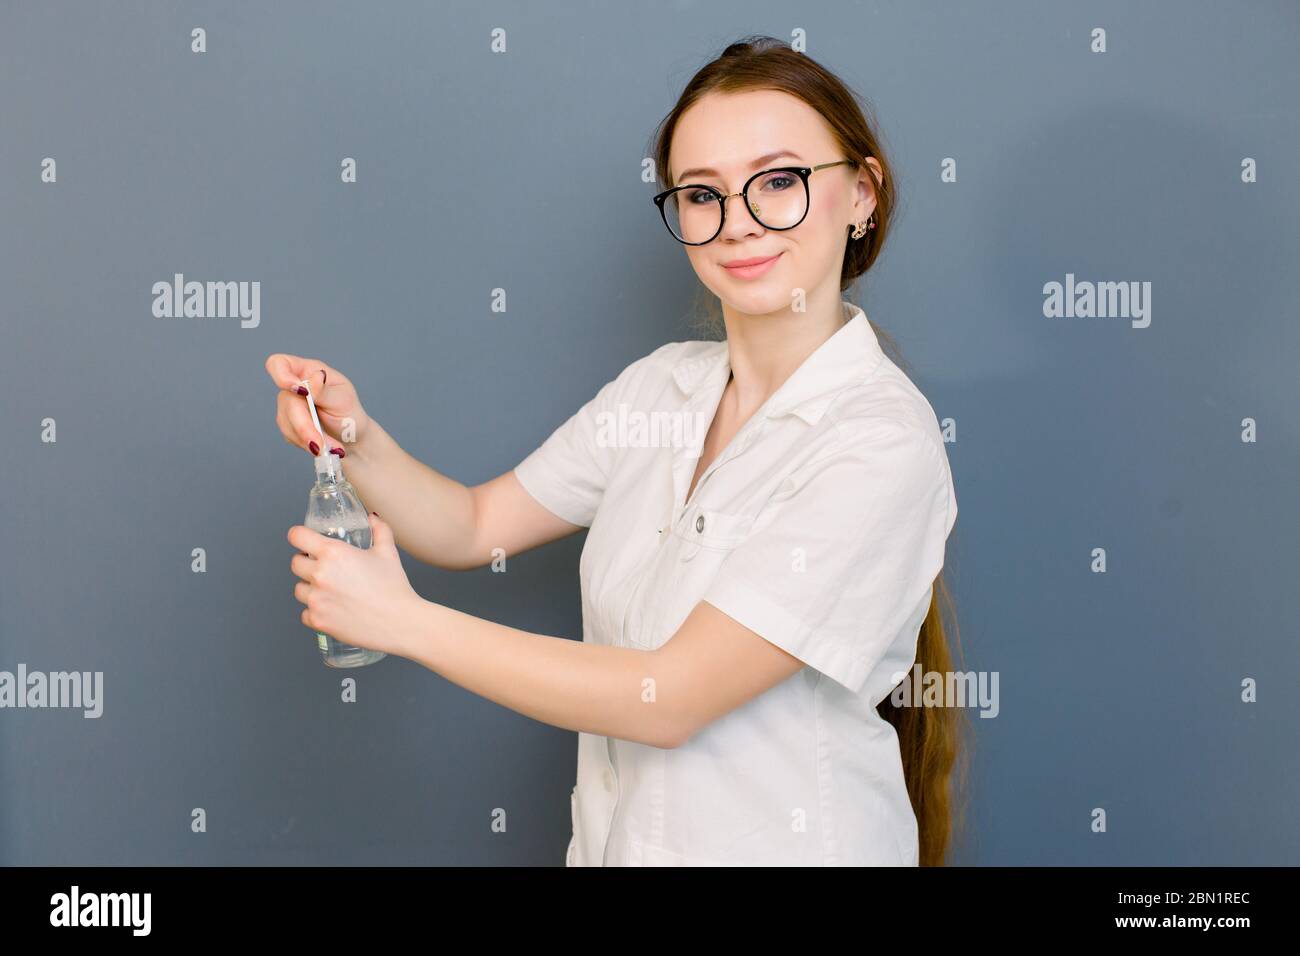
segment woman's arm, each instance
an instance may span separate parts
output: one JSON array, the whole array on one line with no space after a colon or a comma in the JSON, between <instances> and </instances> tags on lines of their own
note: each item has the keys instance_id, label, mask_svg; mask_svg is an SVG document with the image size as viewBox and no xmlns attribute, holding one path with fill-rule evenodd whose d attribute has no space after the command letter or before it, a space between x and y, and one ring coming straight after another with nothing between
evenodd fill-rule
<instances>
[{"instance_id":1,"label":"woman's arm","mask_svg":"<svg viewBox=\"0 0 1300 956\"><path fill-rule=\"evenodd\" d=\"M414 614L399 653L472 692L532 718L561 728L620 738L662 748L678 747L702 728L799 671L804 663L708 604L700 601L668 643L655 650L589 644L521 631L425 601Z\"/></svg>"},{"instance_id":2,"label":"woman's arm","mask_svg":"<svg viewBox=\"0 0 1300 956\"><path fill-rule=\"evenodd\" d=\"M369 508L379 513L393 529L398 546L422 561L449 570L467 570L489 564L496 548L512 556L582 529L556 516L531 497L511 471L471 488L432 469L409 454L372 418L364 438L348 446L344 472Z\"/></svg>"}]
</instances>

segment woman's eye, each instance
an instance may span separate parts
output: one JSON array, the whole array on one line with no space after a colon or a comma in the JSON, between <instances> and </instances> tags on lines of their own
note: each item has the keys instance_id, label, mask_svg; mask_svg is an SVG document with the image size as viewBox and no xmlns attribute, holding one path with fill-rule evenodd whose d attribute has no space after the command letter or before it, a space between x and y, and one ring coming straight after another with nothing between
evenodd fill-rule
<instances>
[{"instance_id":1,"label":"woman's eye","mask_svg":"<svg viewBox=\"0 0 1300 956\"><path fill-rule=\"evenodd\" d=\"M793 185L794 181L793 177L788 174L780 173L782 174L774 174L763 181L763 189L770 191L783 191Z\"/></svg>"},{"instance_id":2,"label":"woman's eye","mask_svg":"<svg viewBox=\"0 0 1300 956\"><path fill-rule=\"evenodd\" d=\"M716 202L716 196L711 192L707 190L691 190L687 192L687 202L693 204L701 204L711 202Z\"/></svg>"}]
</instances>

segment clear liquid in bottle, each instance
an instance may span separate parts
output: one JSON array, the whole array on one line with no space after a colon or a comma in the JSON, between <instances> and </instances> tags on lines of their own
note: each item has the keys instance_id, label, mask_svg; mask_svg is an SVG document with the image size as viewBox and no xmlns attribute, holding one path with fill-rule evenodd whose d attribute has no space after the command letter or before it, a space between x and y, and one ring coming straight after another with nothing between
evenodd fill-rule
<instances>
[{"instance_id":1,"label":"clear liquid in bottle","mask_svg":"<svg viewBox=\"0 0 1300 956\"><path fill-rule=\"evenodd\" d=\"M310 493L304 525L324 535L343 540L356 547L367 549L371 546L371 532L367 512L354 488L343 476L339 456L329 454L316 457L316 481ZM337 640L329 635L317 632L317 643L327 667L346 668L368 665L386 657L384 652L354 646Z\"/></svg>"}]
</instances>

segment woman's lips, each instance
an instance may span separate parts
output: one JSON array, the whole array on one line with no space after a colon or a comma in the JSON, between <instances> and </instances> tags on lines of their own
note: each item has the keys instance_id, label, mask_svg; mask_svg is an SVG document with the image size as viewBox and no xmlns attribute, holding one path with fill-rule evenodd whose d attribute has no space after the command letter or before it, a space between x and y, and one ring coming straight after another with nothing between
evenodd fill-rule
<instances>
[{"instance_id":1,"label":"woman's lips","mask_svg":"<svg viewBox=\"0 0 1300 956\"><path fill-rule=\"evenodd\" d=\"M751 265L737 266L724 266L730 275L745 279L753 279L761 276L771 269L783 253L780 253Z\"/></svg>"}]
</instances>

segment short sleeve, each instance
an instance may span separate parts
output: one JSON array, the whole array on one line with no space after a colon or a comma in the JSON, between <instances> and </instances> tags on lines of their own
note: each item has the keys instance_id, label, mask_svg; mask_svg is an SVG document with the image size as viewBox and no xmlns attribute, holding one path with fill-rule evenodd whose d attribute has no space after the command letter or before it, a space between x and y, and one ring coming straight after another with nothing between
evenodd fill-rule
<instances>
[{"instance_id":1,"label":"short sleeve","mask_svg":"<svg viewBox=\"0 0 1300 956\"><path fill-rule=\"evenodd\" d=\"M791 475L757 514L749 535L725 558L703 598L736 621L857 693L896 642L924 618L935 579L943 565L946 540L955 508L947 459L940 445L916 426L890 419L852 425L852 437Z\"/></svg>"},{"instance_id":2,"label":"short sleeve","mask_svg":"<svg viewBox=\"0 0 1300 956\"><path fill-rule=\"evenodd\" d=\"M614 464L616 449L612 443L601 439L608 428L601 428L608 416L616 416L619 402L628 402L650 359L658 353L651 354L628 365L618 377L601 387L597 394L559 426L545 441L514 468L514 473L527 492L548 510L575 525L589 528L602 499Z\"/></svg>"}]
</instances>

